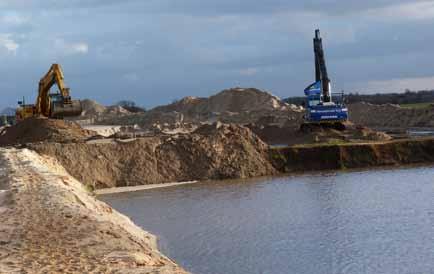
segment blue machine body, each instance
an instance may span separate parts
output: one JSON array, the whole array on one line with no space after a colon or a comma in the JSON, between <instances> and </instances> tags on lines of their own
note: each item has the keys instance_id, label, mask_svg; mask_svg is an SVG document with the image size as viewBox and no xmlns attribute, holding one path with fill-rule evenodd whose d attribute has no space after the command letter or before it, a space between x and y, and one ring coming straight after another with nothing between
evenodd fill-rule
<instances>
[{"instance_id":1,"label":"blue machine body","mask_svg":"<svg viewBox=\"0 0 434 274\"><path fill-rule=\"evenodd\" d=\"M348 120L348 108L344 105L343 100L343 93L330 95L334 100L330 102L325 103L322 98L321 81L319 81L314 83L304 90L306 98L305 107L306 105L305 120L307 122L313 123L342 122Z\"/></svg>"},{"instance_id":2,"label":"blue machine body","mask_svg":"<svg viewBox=\"0 0 434 274\"><path fill-rule=\"evenodd\" d=\"M315 71L316 81L307 87L304 91L306 98L305 107L306 105L305 123L339 123L348 120L348 110L344 103L343 97L343 93L331 93L331 82L328 75L322 41L319 30L316 30L313 41L315 57Z\"/></svg>"}]
</instances>

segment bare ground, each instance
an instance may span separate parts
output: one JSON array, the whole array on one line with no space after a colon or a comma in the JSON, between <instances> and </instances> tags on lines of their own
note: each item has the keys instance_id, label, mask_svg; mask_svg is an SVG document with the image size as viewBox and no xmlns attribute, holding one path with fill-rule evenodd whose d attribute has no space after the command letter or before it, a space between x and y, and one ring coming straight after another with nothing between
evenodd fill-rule
<instances>
[{"instance_id":1,"label":"bare ground","mask_svg":"<svg viewBox=\"0 0 434 274\"><path fill-rule=\"evenodd\" d=\"M89 195L80 182L71 177L62 167L53 160L39 155L26 149L22 150L0 148L0 155L0 195L0 273L187 273L157 251L155 237L137 227L126 217L117 212L109 206Z\"/></svg>"}]
</instances>

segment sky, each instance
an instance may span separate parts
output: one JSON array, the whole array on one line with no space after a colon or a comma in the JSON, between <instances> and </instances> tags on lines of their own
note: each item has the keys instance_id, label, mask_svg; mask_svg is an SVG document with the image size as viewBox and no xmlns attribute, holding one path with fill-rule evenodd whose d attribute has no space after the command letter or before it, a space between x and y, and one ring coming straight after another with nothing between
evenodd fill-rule
<instances>
[{"instance_id":1,"label":"sky","mask_svg":"<svg viewBox=\"0 0 434 274\"><path fill-rule=\"evenodd\" d=\"M314 81L314 73L312 39L316 28L321 28L330 78L335 91L367 93L399 92L406 90L434 89L434 1L382 0L270 0L266 1L254 0L61 0L0 0L0 107L15 106L17 101L24 96L27 102L35 100L39 80L54 62L62 65L66 81L74 98L92 98L104 104L113 104L120 100L131 100L147 108L168 103L186 96L208 96L230 87L256 87L270 92L282 98L303 95L304 88Z\"/></svg>"}]
</instances>

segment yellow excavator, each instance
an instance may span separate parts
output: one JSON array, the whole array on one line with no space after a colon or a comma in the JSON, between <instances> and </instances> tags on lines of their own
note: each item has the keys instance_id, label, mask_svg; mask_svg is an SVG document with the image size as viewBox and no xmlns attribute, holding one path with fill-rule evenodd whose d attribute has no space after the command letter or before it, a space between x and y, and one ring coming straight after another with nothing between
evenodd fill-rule
<instances>
[{"instance_id":1,"label":"yellow excavator","mask_svg":"<svg viewBox=\"0 0 434 274\"><path fill-rule=\"evenodd\" d=\"M78 100L72 100L70 96L70 90L65 85L63 72L59 64L53 64L45 75L41 79L39 83L38 96L35 104L25 104L24 100L19 102L18 101L19 107L16 112L16 117L18 122L27 118L38 116L40 116L57 119L63 119L64 117L79 116L82 112L81 102ZM50 88L56 84L59 90L55 93L50 93Z\"/></svg>"}]
</instances>

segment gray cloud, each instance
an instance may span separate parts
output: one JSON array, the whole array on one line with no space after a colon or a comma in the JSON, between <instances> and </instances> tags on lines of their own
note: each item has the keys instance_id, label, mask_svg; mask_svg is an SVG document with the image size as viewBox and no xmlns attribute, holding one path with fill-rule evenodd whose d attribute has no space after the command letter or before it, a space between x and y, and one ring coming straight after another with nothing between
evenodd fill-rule
<instances>
[{"instance_id":1,"label":"gray cloud","mask_svg":"<svg viewBox=\"0 0 434 274\"><path fill-rule=\"evenodd\" d=\"M431 30L434 19L434 1L385 0L381 1L335 0L309 1L281 0L260 1L244 0L235 1L163 0L131 0L127 1L101 0L13 0L0 0L0 55L2 59L0 86L3 96L2 105L11 105L22 95L34 99L38 80L53 61L63 65L67 82L77 97L91 97L106 103L112 103L123 98L135 100L148 107L188 95L205 96L222 89L234 86L254 86L268 90L282 97L302 95L302 91L313 79L312 37L314 28L318 27L322 29L331 76L336 89L356 90L373 89L375 83L392 80L396 83L407 83L411 85L414 81L401 82L395 79L419 78L430 79L434 66L431 45L434 41L434 35ZM392 15L397 11L401 17Z\"/></svg>"}]
</instances>

